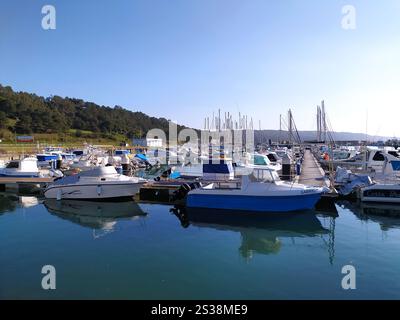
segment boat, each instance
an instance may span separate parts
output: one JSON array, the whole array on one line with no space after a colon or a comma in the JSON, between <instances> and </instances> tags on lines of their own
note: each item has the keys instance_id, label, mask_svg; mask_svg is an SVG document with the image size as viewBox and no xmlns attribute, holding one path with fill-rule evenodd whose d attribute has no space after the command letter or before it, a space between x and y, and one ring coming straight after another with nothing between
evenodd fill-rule
<instances>
[{"instance_id":1,"label":"boat","mask_svg":"<svg viewBox=\"0 0 400 320\"><path fill-rule=\"evenodd\" d=\"M380 171L372 171L369 175L356 174L352 174L351 171L342 169L338 173L343 172L341 181L346 183L341 187L349 193L352 191L358 191L358 196L362 202L391 203L400 203L400 158L392 154L386 153L375 153L381 160L381 155L384 159L379 166Z\"/></svg>"},{"instance_id":2,"label":"boat","mask_svg":"<svg viewBox=\"0 0 400 320\"><path fill-rule=\"evenodd\" d=\"M274 156L273 152L267 155L254 153L254 154L247 153L245 157L245 162L236 162L234 167L235 171L235 176L249 175L255 169L268 169L280 172L282 170L282 166L281 162L276 162L278 161L272 162L269 158Z\"/></svg>"},{"instance_id":3,"label":"boat","mask_svg":"<svg viewBox=\"0 0 400 320\"><path fill-rule=\"evenodd\" d=\"M235 172L233 164L232 159L224 158L210 158L203 156L197 159L199 163L189 163L184 165L178 166L179 165L171 167L171 173L181 178L191 179L212 180L218 180L231 179L235 176Z\"/></svg>"},{"instance_id":4,"label":"boat","mask_svg":"<svg viewBox=\"0 0 400 320\"><path fill-rule=\"evenodd\" d=\"M102 200L123 200L127 199L132 200L132 198L139 190L146 180L138 177L130 177L123 175L117 173L116 169L112 166L107 166L103 167L97 167L91 170L85 171L78 174L58 179L52 184L45 189L44 196L49 199L68 199L91 200L99 201Z\"/></svg>"},{"instance_id":5,"label":"boat","mask_svg":"<svg viewBox=\"0 0 400 320\"><path fill-rule=\"evenodd\" d=\"M392 203L400 203L400 182L396 183L378 183L362 188L360 192L361 192L360 197L361 201L366 202Z\"/></svg>"},{"instance_id":6,"label":"boat","mask_svg":"<svg viewBox=\"0 0 400 320\"><path fill-rule=\"evenodd\" d=\"M288 212L313 209L323 193L328 191L328 188L318 187L311 187L300 184L281 181L276 171L269 169L254 169L250 175L246 176L242 176L241 180L236 179L224 181L217 181L196 189L189 191L186 202L187 207L192 208L206 208L232 210L238 210L264 212Z\"/></svg>"},{"instance_id":7,"label":"boat","mask_svg":"<svg viewBox=\"0 0 400 320\"><path fill-rule=\"evenodd\" d=\"M26 178L39 177L40 175L39 169L37 163L37 158L32 157L28 157L21 160L11 160L4 168L0 169L0 177L11 177Z\"/></svg>"}]
</instances>

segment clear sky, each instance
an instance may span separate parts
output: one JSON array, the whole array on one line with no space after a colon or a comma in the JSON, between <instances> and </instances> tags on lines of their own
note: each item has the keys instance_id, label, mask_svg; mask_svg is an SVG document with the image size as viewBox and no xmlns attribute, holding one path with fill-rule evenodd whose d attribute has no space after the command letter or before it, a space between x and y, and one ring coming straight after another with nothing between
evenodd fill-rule
<instances>
[{"instance_id":1,"label":"clear sky","mask_svg":"<svg viewBox=\"0 0 400 320\"><path fill-rule=\"evenodd\" d=\"M262 128L275 129L279 128L279 114L292 107L298 129L311 130L316 128L316 106L324 98L333 129L340 131L365 132L368 109L368 133L372 135L400 136L400 0L350 0L346 1L332 0L138 0L124 1L78 0L0 0L0 84L45 96L56 95L81 98L109 106L120 105L132 110L139 110L154 116L162 116L193 127L203 127L203 118L219 108L225 111L246 113L261 121ZM53 4L56 9L56 30L42 30L42 5ZM356 8L356 29L346 31L342 27L342 7L349 4Z\"/></svg>"}]
</instances>

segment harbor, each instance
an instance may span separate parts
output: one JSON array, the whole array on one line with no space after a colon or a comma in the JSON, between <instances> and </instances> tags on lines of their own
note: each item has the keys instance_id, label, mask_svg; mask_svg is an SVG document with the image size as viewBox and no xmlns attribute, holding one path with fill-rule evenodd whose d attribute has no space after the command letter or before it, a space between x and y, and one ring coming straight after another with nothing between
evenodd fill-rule
<instances>
[{"instance_id":1,"label":"harbor","mask_svg":"<svg viewBox=\"0 0 400 320\"><path fill-rule=\"evenodd\" d=\"M255 130L253 119L240 113L237 119L228 111L224 114L220 111L205 119L201 138L184 143L152 136L118 145L77 144L73 146L34 143L8 146L0 162L0 257L2 262L0 298L25 299L250 299L366 299L374 298L399 299L400 279L395 269L399 261L398 250L400 218L400 148L395 145L371 145L367 142L336 141L327 121L327 108L317 108L317 129L314 140L305 140L297 128L293 108L279 117L280 129L277 136L265 136L262 130ZM59 290L51 292L38 288L36 270L41 264L51 262L62 276L58 284ZM344 291L340 285L343 264L354 264L360 272L358 279L363 285L355 292ZM22 281L12 281L22 269L25 273Z\"/></svg>"},{"instance_id":2,"label":"harbor","mask_svg":"<svg viewBox=\"0 0 400 320\"><path fill-rule=\"evenodd\" d=\"M400 300L400 132L399 121L400 45L400 5L394 0L377 5L369 1L291 1L239 0L165 1L121 0L117 2L71 1L5 1L0 2L1 53L0 71L0 300L101 300L100 308L89 307L91 311L115 313L116 308L105 308L105 300L125 300L129 315L139 319L234 318L252 319L272 309L294 300ZM299 316L302 302L279 310L291 310ZM306 314L311 315L311 304L304 303Z\"/></svg>"}]
</instances>

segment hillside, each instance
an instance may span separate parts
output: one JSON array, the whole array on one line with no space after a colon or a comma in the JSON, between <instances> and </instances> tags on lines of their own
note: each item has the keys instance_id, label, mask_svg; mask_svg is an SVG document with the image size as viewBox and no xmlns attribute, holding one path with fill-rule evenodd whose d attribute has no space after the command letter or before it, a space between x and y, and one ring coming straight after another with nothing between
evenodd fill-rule
<instances>
[{"instance_id":1,"label":"hillside","mask_svg":"<svg viewBox=\"0 0 400 320\"><path fill-rule=\"evenodd\" d=\"M149 129L159 128L168 133L168 119L152 117L142 112L132 112L119 106L111 107L99 105L79 99L59 96L43 97L24 92L16 92L10 87L0 85L0 139L10 140L17 134L39 134L45 137L62 137L66 135L77 138L85 138L118 140L144 137ZM184 127L178 126L178 130Z\"/></svg>"}]
</instances>

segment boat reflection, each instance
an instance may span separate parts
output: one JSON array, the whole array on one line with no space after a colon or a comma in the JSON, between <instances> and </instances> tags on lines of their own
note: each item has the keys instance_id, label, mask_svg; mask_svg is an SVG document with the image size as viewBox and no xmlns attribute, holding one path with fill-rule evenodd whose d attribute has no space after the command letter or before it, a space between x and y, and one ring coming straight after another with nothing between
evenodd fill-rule
<instances>
[{"instance_id":1,"label":"boat reflection","mask_svg":"<svg viewBox=\"0 0 400 320\"><path fill-rule=\"evenodd\" d=\"M88 228L99 230L112 231L118 219L134 219L139 217L143 217L147 215L134 201L122 202L96 202L76 200L64 200L58 201L54 199L47 199L43 202L45 206L50 213L64 219Z\"/></svg>"},{"instance_id":2,"label":"boat reflection","mask_svg":"<svg viewBox=\"0 0 400 320\"><path fill-rule=\"evenodd\" d=\"M246 259L250 259L254 253L263 254L276 254L281 250L282 244L281 238L289 238L312 237L330 234L332 230L323 227L320 220L316 216L314 212L308 212L292 214L274 214L262 215L246 212L234 212L222 210L211 210L190 208L174 207L171 211L178 217L183 227L187 227L191 225L203 228L211 228L224 231L232 231L241 233L241 244L239 248L240 255ZM325 242L333 247L333 242L329 241ZM329 253L334 254L333 248L330 248Z\"/></svg>"},{"instance_id":3,"label":"boat reflection","mask_svg":"<svg viewBox=\"0 0 400 320\"><path fill-rule=\"evenodd\" d=\"M17 194L11 193L0 193L0 215L1 215L8 212L13 212L17 207L24 208L29 208L35 206L39 204L39 201L37 197L33 196L21 196Z\"/></svg>"},{"instance_id":4,"label":"boat reflection","mask_svg":"<svg viewBox=\"0 0 400 320\"><path fill-rule=\"evenodd\" d=\"M400 205L398 204L367 203L361 202L342 201L337 204L343 207L348 209L354 213L357 217L359 219L363 221L371 221L379 224L382 231L386 231L395 228L400 228Z\"/></svg>"}]
</instances>

